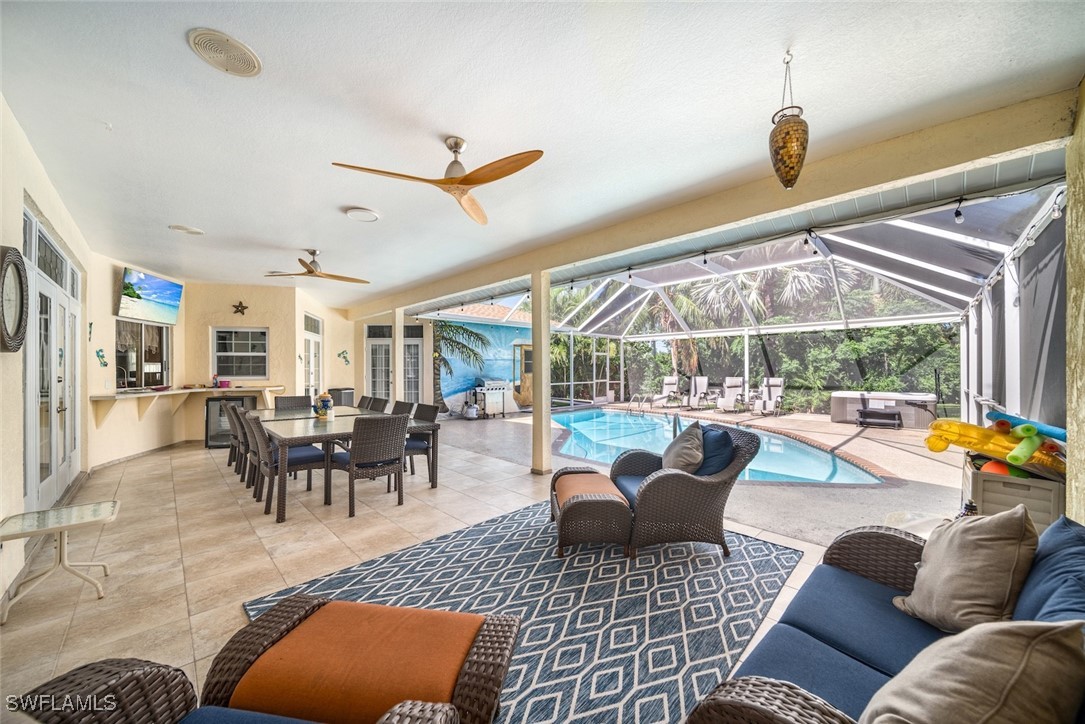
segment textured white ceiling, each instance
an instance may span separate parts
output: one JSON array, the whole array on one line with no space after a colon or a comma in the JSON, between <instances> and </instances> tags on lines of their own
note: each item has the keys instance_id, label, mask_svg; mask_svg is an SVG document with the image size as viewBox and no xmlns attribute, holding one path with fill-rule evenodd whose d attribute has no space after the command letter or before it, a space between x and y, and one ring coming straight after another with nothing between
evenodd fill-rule
<instances>
[{"instance_id":1,"label":"textured white ceiling","mask_svg":"<svg viewBox=\"0 0 1085 724\"><path fill-rule=\"evenodd\" d=\"M324 270L373 280L368 288L307 279L296 283L329 304L340 306L479 264L562 236L771 174L766 151L771 116L780 104L784 49L792 48L795 98L811 124L811 160L931 125L1072 87L1085 71L1085 12L1078 2L605 4L315 3L4 3L0 8L3 93L90 244L103 253L162 273L199 281L288 284L261 276L271 269L294 271L301 247L319 247ZM438 178L450 158L441 140L452 133L469 140L463 163L469 169L519 151L540 148L547 154L537 164L474 193L491 217L486 228L472 223L446 194L425 186L333 168L332 160ZM186 45L186 32L200 26L224 30L258 53L265 71L253 80L227 76L199 60ZM350 221L341 210L356 205L377 209L383 220L371 225ZM169 233L169 223L204 228L203 238Z\"/></svg>"}]
</instances>

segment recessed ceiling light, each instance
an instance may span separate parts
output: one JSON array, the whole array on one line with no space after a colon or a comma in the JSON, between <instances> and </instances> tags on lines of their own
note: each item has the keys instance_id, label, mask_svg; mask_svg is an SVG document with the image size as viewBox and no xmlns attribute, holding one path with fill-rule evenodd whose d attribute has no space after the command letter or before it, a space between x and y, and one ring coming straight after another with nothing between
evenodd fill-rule
<instances>
[{"instance_id":1,"label":"recessed ceiling light","mask_svg":"<svg viewBox=\"0 0 1085 724\"><path fill-rule=\"evenodd\" d=\"M197 228L179 224L172 224L167 227L172 231L190 235L203 235L206 233L202 230Z\"/></svg>"},{"instance_id":2,"label":"recessed ceiling light","mask_svg":"<svg viewBox=\"0 0 1085 724\"><path fill-rule=\"evenodd\" d=\"M345 214L352 220L364 222L374 222L380 218L377 212L366 208L357 207L346 209Z\"/></svg>"}]
</instances>

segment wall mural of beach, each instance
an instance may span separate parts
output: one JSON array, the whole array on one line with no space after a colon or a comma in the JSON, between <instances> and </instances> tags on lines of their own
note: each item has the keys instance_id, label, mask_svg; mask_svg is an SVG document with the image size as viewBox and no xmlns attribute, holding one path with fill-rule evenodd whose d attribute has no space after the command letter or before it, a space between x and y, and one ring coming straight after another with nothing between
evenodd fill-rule
<instances>
[{"instance_id":1,"label":"wall mural of beach","mask_svg":"<svg viewBox=\"0 0 1085 724\"><path fill-rule=\"evenodd\" d=\"M160 278L156 276L130 268L125 268L117 316L162 324L175 325L177 321L183 288L181 284Z\"/></svg>"}]
</instances>

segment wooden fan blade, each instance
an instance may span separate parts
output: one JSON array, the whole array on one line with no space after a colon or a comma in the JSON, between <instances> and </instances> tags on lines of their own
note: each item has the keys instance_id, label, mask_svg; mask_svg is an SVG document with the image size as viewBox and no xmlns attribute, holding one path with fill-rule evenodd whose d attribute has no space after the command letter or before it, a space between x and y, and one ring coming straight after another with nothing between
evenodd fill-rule
<instances>
[{"instance_id":1,"label":"wooden fan blade","mask_svg":"<svg viewBox=\"0 0 1085 724\"><path fill-rule=\"evenodd\" d=\"M474 170L457 180L458 185L471 186L477 186L495 181L517 172L537 161L544 153L540 150L532 150L506 157L485 165Z\"/></svg>"},{"instance_id":2,"label":"wooden fan blade","mask_svg":"<svg viewBox=\"0 0 1085 724\"><path fill-rule=\"evenodd\" d=\"M488 221L487 215L477 200L467 191L461 194L452 194L469 217L481 225L486 225Z\"/></svg>"},{"instance_id":3,"label":"wooden fan blade","mask_svg":"<svg viewBox=\"0 0 1085 724\"><path fill-rule=\"evenodd\" d=\"M315 276L331 280L361 284L369 284L369 281L362 279L328 273L320 271L322 272L315 272Z\"/></svg>"},{"instance_id":4,"label":"wooden fan blade","mask_svg":"<svg viewBox=\"0 0 1085 724\"><path fill-rule=\"evenodd\" d=\"M263 276L268 277L284 277L305 276L309 276L308 272L294 273L288 273L279 272L275 273L268 273Z\"/></svg>"},{"instance_id":5,"label":"wooden fan blade","mask_svg":"<svg viewBox=\"0 0 1085 724\"><path fill-rule=\"evenodd\" d=\"M333 162L332 166L335 166L351 170L411 181L426 183L432 185L443 185L443 179L428 179L409 175L386 171L350 165L342 163Z\"/></svg>"},{"instance_id":6,"label":"wooden fan blade","mask_svg":"<svg viewBox=\"0 0 1085 724\"><path fill-rule=\"evenodd\" d=\"M317 270L313 267L311 263L298 257L297 261L305 270L305 274L309 274L309 275L317 273Z\"/></svg>"}]
</instances>

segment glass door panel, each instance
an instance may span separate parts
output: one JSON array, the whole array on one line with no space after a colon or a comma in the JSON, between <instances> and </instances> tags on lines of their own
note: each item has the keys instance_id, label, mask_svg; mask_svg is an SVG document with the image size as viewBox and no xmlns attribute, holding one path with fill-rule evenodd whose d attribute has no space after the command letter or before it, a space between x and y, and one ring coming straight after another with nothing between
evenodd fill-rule
<instances>
[{"instance_id":1,"label":"glass door panel","mask_svg":"<svg viewBox=\"0 0 1085 724\"><path fill-rule=\"evenodd\" d=\"M417 342L406 342L404 349L404 396L406 402L421 402L421 344Z\"/></svg>"},{"instance_id":2,"label":"glass door panel","mask_svg":"<svg viewBox=\"0 0 1085 724\"><path fill-rule=\"evenodd\" d=\"M43 484L53 473L53 443L52 420L53 394L52 375L53 346L51 320L52 310L52 298L39 292L38 301L39 306L38 313L39 324L38 337L39 346L38 385L39 464L39 483Z\"/></svg>"},{"instance_id":3,"label":"glass door panel","mask_svg":"<svg viewBox=\"0 0 1085 724\"><path fill-rule=\"evenodd\" d=\"M56 372L57 380L56 389L57 403L56 407L57 421L57 433L59 464L62 469L68 461L67 429L68 409L66 391L66 362L65 357L67 349L67 310L64 304L57 304Z\"/></svg>"},{"instance_id":4,"label":"glass door panel","mask_svg":"<svg viewBox=\"0 0 1085 724\"><path fill-rule=\"evenodd\" d=\"M391 342L383 342L369 341L370 375L369 374L370 385L369 394L374 397L385 399L391 399Z\"/></svg>"}]
</instances>

